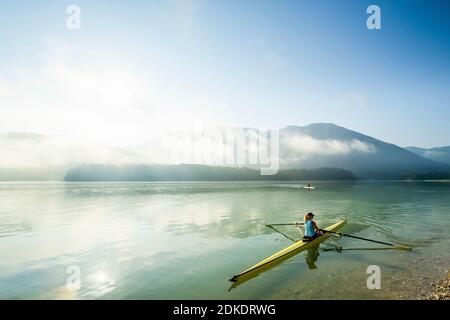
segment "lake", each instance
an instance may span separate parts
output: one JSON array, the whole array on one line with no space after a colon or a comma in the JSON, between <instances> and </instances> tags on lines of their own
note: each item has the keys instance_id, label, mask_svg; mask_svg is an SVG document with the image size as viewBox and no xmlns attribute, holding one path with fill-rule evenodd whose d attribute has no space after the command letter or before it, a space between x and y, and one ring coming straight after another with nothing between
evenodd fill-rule
<instances>
[{"instance_id":1,"label":"lake","mask_svg":"<svg viewBox=\"0 0 450 320\"><path fill-rule=\"evenodd\" d=\"M315 182L316 190L308 191L302 188L305 182L221 182L125 183L3 182L0 186L0 299L417 299L428 290L429 283L442 276L450 261L450 182L424 182L361 181L357 182ZM391 250L386 246L345 237L333 240L344 249L336 252L333 241L327 239L311 257L311 252L303 252L231 290L228 278L292 243L289 239L269 228L265 224L302 221L303 213L314 211L319 227L325 227L341 219L347 219L348 223L341 231L349 234L413 247L413 251ZM367 268L372 265L380 266L381 274L381 289L367 289ZM299 230L292 226L281 226L277 229L294 239L302 238ZM78 270L78 287L66 285L74 270Z\"/></svg>"}]
</instances>

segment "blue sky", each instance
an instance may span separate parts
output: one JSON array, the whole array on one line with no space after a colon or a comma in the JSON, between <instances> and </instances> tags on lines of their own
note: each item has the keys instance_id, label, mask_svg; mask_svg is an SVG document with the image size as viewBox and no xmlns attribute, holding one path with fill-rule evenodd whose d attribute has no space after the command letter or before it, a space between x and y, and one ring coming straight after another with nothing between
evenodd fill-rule
<instances>
[{"instance_id":1,"label":"blue sky","mask_svg":"<svg viewBox=\"0 0 450 320\"><path fill-rule=\"evenodd\" d=\"M87 139L95 137L102 142L126 142L140 140L169 131L218 126L240 126L264 129L321 122L332 122L395 144L429 147L450 144L449 108L450 48L450 5L448 1L293 1L229 0L215 1L197 0L143 1L19 1L0 2L0 131L26 131L54 134L78 135ZM366 9L371 3L381 7L382 30L366 29ZM66 28L66 7L76 3L81 9L81 30L71 31Z\"/></svg>"}]
</instances>

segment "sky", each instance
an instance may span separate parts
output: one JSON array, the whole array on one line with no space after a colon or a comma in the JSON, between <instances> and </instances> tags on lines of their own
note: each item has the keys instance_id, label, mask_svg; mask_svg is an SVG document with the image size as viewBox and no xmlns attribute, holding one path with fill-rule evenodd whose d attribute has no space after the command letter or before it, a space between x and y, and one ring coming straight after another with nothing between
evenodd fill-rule
<instances>
[{"instance_id":1,"label":"sky","mask_svg":"<svg viewBox=\"0 0 450 320\"><path fill-rule=\"evenodd\" d=\"M391 1L362 0L330 1L203 0L97 1L18 0L0 2L0 132L31 132L53 135L67 135L110 145L132 144L176 130L194 130L219 126L231 126L273 129L319 122L330 122L402 146L434 147L450 144L450 81L450 3L444 0L426 1L401 0ZM381 8L381 30L369 30L366 25L367 7L373 3ZM81 30L67 29L68 5L77 5L81 10Z\"/></svg>"}]
</instances>

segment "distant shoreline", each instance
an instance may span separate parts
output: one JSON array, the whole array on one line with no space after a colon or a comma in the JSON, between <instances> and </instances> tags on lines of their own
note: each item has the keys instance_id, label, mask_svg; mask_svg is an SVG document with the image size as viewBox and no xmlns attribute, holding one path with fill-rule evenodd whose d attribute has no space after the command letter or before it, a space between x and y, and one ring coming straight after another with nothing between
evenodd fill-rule
<instances>
[{"instance_id":1,"label":"distant shoreline","mask_svg":"<svg viewBox=\"0 0 450 320\"><path fill-rule=\"evenodd\" d=\"M123 166L109 165L88 165L80 166L70 169L64 177L64 181L157 181L161 182L166 181L268 181L322 181L326 180L345 181L353 181L357 179L350 170L337 168L297 169L287 169L279 170L275 175L262 175L259 169L245 168L225 167L201 165L181 164L179 165L127 165Z\"/></svg>"},{"instance_id":2,"label":"distant shoreline","mask_svg":"<svg viewBox=\"0 0 450 320\"><path fill-rule=\"evenodd\" d=\"M261 175L260 169L244 167L228 167L193 164L164 165L158 164L117 165L100 164L91 164L67 168L59 168L57 173L49 174L50 171L42 169L32 171L24 169L15 171L4 168L0 172L0 182L34 182L55 181L78 182L181 182L199 182L226 181L230 182L247 181L304 181L308 182L325 181L396 181L414 183L450 183L450 172L419 172L401 175L393 173L379 173L374 177L367 177L355 174L351 171L346 169L329 167L322 167L311 169L294 168L286 169L281 169L274 175Z\"/></svg>"},{"instance_id":3,"label":"distant shoreline","mask_svg":"<svg viewBox=\"0 0 450 320\"><path fill-rule=\"evenodd\" d=\"M332 180L334 179L316 180L311 179L305 180L150 180L100 180L78 181L68 181L63 179L61 180L0 180L0 183L76 183L80 182L87 183L96 183L100 182L105 183L161 183L165 182L170 183L180 182L187 183L214 182L280 182L293 183L300 182L298 183L319 182L418 182L441 183L450 183L450 180L409 180L387 179L365 179L343 180Z\"/></svg>"}]
</instances>

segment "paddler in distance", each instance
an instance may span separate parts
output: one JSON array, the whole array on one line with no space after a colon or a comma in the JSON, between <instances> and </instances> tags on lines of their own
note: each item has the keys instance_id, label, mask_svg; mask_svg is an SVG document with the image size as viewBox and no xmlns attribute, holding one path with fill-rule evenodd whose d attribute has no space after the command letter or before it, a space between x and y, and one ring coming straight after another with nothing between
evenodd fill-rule
<instances>
[{"instance_id":1,"label":"paddler in distance","mask_svg":"<svg viewBox=\"0 0 450 320\"><path fill-rule=\"evenodd\" d=\"M314 215L311 211L304 216L304 220L305 234L303 238L303 241L310 241L323 234L323 233L318 227L315 221L313 221L314 217Z\"/></svg>"}]
</instances>

